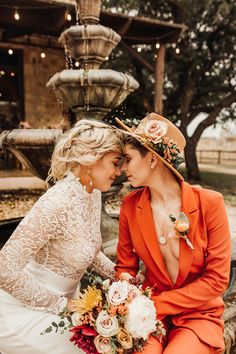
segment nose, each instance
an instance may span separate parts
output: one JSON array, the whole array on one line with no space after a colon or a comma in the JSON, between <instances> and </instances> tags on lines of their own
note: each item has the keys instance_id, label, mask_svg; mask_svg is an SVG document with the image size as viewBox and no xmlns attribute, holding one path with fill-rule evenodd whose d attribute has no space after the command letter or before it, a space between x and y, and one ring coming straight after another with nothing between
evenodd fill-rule
<instances>
[{"instance_id":1,"label":"nose","mask_svg":"<svg viewBox=\"0 0 236 354\"><path fill-rule=\"evenodd\" d=\"M121 174L121 169L118 167L115 172L116 177L117 176L120 176Z\"/></svg>"},{"instance_id":2,"label":"nose","mask_svg":"<svg viewBox=\"0 0 236 354\"><path fill-rule=\"evenodd\" d=\"M124 160L120 167L120 171L122 172L123 170L125 172L127 168L126 163Z\"/></svg>"}]
</instances>

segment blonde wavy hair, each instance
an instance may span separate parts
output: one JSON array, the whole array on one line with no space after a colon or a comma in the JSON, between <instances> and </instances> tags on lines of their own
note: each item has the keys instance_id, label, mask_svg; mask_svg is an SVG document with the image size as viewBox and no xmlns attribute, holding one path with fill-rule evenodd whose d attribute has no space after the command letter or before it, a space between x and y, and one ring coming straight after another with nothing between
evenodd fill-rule
<instances>
[{"instance_id":1,"label":"blonde wavy hair","mask_svg":"<svg viewBox=\"0 0 236 354\"><path fill-rule=\"evenodd\" d=\"M49 185L54 183L59 180L64 178L68 171L78 166L85 165L91 165L93 164L103 157L103 155L109 152L122 152L123 145L122 140L122 134L116 129L104 123L94 120L83 119L76 123L74 127L60 138L55 147L51 160L51 167L46 181Z\"/></svg>"}]
</instances>

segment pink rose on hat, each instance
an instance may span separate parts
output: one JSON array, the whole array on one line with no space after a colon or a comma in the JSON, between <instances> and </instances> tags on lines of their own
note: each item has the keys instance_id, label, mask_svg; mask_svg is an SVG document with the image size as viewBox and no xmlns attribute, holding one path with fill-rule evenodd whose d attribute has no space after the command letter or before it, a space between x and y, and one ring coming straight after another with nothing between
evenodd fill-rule
<instances>
[{"instance_id":1,"label":"pink rose on hat","mask_svg":"<svg viewBox=\"0 0 236 354\"><path fill-rule=\"evenodd\" d=\"M155 144L162 142L162 138L167 132L168 128L168 124L164 122L156 120L149 120L146 124L144 128L144 132L146 136L147 139Z\"/></svg>"}]
</instances>

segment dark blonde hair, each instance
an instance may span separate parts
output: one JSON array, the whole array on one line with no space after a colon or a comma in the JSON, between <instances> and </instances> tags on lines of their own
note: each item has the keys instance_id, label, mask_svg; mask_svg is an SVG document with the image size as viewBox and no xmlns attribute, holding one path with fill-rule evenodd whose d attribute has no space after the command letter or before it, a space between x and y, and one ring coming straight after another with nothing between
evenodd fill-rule
<instances>
[{"instance_id":1,"label":"dark blonde hair","mask_svg":"<svg viewBox=\"0 0 236 354\"><path fill-rule=\"evenodd\" d=\"M103 157L103 155L109 152L122 152L123 145L120 132L108 125L99 121L84 119L76 123L72 129L63 135L56 145L52 156L51 167L47 179L47 183L52 183L64 178L68 171L76 166L85 165L91 165Z\"/></svg>"}]
</instances>

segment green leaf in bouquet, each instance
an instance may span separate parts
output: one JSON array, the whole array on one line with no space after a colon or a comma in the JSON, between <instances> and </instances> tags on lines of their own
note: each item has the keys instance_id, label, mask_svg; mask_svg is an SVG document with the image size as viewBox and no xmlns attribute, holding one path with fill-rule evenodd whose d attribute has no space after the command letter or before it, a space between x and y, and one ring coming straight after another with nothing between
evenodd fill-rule
<instances>
[{"instance_id":1,"label":"green leaf in bouquet","mask_svg":"<svg viewBox=\"0 0 236 354\"><path fill-rule=\"evenodd\" d=\"M64 327L65 326L65 322L64 321L60 321L58 325L60 327Z\"/></svg>"},{"instance_id":2,"label":"green leaf in bouquet","mask_svg":"<svg viewBox=\"0 0 236 354\"><path fill-rule=\"evenodd\" d=\"M52 322L52 326L56 327L57 329L58 327L58 326L56 322Z\"/></svg>"},{"instance_id":3,"label":"green leaf in bouquet","mask_svg":"<svg viewBox=\"0 0 236 354\"><path fill-rule=\"evenodd\" d=\"M49 327L45 330L45 333L50 333L52 331L52 327L51 326Z\"/></svg>"}]
</instances>

